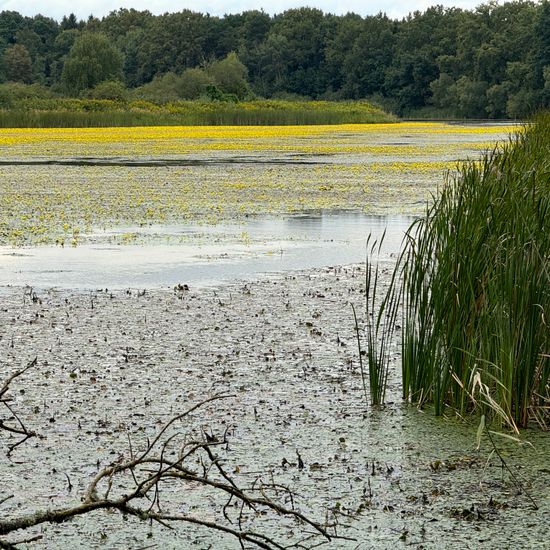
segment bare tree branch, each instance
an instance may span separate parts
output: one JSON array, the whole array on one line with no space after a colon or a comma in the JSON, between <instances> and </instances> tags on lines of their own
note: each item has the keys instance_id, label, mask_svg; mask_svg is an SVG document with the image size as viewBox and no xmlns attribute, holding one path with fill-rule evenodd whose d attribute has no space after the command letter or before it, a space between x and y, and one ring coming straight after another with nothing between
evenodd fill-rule
<instances>
[{"instance_id":1,"label":"bare tree branch","mask_svg":"<svg viewBox=\"0 0 550 550\"><path fill-rule=\"evenodd\" d=\"M0 520L0 536L5 536L18 530L24 530L46 523L62 523L70 519L98 510L116 510L127 516L155 522L169 528L178 523L192 524L235 537L244 549L244 542L266 550L280 550L287 547L273 535L260 532L244 526L243 509L270 511L278 515L288 517L305 526L313 527L317 536L328 542L335 537L327 532L326 528L295 509L293 500L291 509L266 496L268 491L276 495L282 486L256 480L249 489L241 488L223 466L214 449L227 443L227 431L220 442L202 433L202 440L195 441L172 429L177 423L204 405L231 396L220 394L206 399L170 419L152 440L148 441L143 451L136 452L129 437L129 455L103 468L93 477L84 493L80 505L36 511L16 517ZM175 482L204 489L228 500L219 510L221 521L214 521L181 512L181 502L177 503L177 511L162 508L160 500L161 488L164 483L173 485ZM229 505L232 501L240 503L239 511L235 510L236 521L231 521ZM16 543L0 540L0 548L13 548ZM299 542L291 546L298 548L308 548ZM197 463L203 467L196 471Z\"/></svg>"},{"instance_id":2,"label":"bare tree branch","mask_svg":"<svg viewBox=\"0 0 550 550\"><path fill-rule=\"evenodd\" d=\"M33 367L37 364L37 359L36 357L28 363L27 366L22 369L16 371L5 381L3 386L0 390L0 398L1 400L6 392L7 392L12 381L23 374L28 370Z\"/></svg>"},{"instance_id":3,"label":"bare tree branch","mask_svg":"<svg viewBox=\"0 0 550 550\"><path fill-rule=\"evenodd\" d=\"M24 437L15 443L8 446L7 456L9 457L14 450L16 448L26 442L29 438L37 436L38 434L31 430L27 429L22 421L10 405L11 398L6 395L10 388L10 384L18 377L22 375L30 369L36 366L37 362L37 358L36 357L23 368L12 373L12 375L7 378L0 390L0 403L5 406L16 421L17 425L7 424L5 420L0 419L0 429L5 431L23 436Z\"/></svg>"}]
</instances>

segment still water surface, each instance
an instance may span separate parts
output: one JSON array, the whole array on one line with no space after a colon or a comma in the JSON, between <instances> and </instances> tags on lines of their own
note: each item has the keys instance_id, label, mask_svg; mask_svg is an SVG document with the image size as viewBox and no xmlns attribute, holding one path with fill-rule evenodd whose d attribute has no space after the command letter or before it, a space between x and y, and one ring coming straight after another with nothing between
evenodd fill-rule
<instances>
[{"instance_id":1,"label":"still water surface","mask_svg":"<svg viewBox=\"0 0 550 550\"><path fill-rule=\"evenodd\" d=\"M405 231L413 220L410 216L373 216L358 212L340 211L277 217L257 217L240 224L151 226L144 228L129 227L97 232L98 244L67 247L0 248L0 286L15 286L28 285L38 288L52 287L82 289L109 288L158 288L178 284L209 285L229 280L242 279L266 272L277 272L347 264L364 261L368 234L373 239L379 239L385 231L383 254L398 252ZM139 231L144 244L120 245L108 244L109 239L132 231Z\"/></svg>"}]
</instances>

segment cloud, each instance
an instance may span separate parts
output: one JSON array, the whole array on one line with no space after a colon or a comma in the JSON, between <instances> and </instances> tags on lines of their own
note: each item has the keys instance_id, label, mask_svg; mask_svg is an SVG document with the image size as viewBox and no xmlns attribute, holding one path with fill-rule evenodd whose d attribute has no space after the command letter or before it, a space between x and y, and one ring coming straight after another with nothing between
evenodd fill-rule
<instances>
[{"instance_id":1,"label":"cloud","mask_svg":"<svg viewBox=\"0 0 550 550\"><path fill-rule=\"evenodd\" d=\"M72 12L80 19L86 20L90 14L100 18L122 7L130 9L145 10L158 14L186 9L219 16L229 13L237 13L253 9L263 9L269 13L280 13L288 9L305 5L321 9L325 12L339 14L354 12L364 16L384 12L392 18L400 18L415 10L422 11L431 6L438 4L449 7L453 6L471 10L482 2L474 0L457 0L453 1L437 0L422 0L413 2L401 0L372 0L368 2L361 0L319 0L302 2L294 0L271 0L267 7L265 0L189 0L177 4L176 9L173 0L81 0L77 3L72 0L48 0L44 3L33 0L6 0L0 4L0 10L12 10L30 16L40 13L58 20Z\"/></svg>"}]
</instances>

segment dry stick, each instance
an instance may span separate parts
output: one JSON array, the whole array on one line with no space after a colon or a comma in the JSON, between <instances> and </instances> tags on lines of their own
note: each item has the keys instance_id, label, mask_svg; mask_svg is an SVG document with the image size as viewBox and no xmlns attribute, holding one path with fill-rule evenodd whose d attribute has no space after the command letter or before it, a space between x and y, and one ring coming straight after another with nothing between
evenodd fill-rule
<instances>
[{"instance_id":1,"label":"dry stick","mask_svg":"<svg viewBox=\"0 0 550 550\"><path fill-rule=\"evenodd\" d=\"M146 457L169 427L179 420L187 416L200 407L210 402L224 398L233 397L232 395L223 394L219 394L200 402L183 413L172 418L162 429L152 442L149 442L144 452L138 457L121 464L115 464L100 471L95 477L90 484L85 495L85 501L93 501L99 483L103 478L111 476L121 471L133 468L138 465L144 462Z\"/></svg>"},{"instance_id":2,"label":"dry stick","mask_svg":"<svg viewBox=\"0 0 550 550\"><path fill-rule=\"evenodd\" d=\"M164 456L168 444L176 437L176 433L172 437L168 438L168 440L163 444L160 457L159 469L156 475L156 482L154 486L155 491L148 511L152 511L155 504L157 505L157 509L160 510L160 495L159 482L162 476L162 464L164 461Z\"/></svg>"},{"instance_id":3,"label":"dry stick","mask_svg":"<svg viewBox=\"0 0 550 550\"><path fill-rule=\"evenodd\" d=\"M0 506L6 502L8 500L14 497L13 493L12 495L8 495L8 496L1 499L0 500Z\"/></svg>"},{"instance_id":4,"label":"dry stick","mask_svg":"<svg viewBox=\"0 0 550 550\"><path fill-rule=\"evenodd\" d=\"M15 530L28 528L43 523L61 523L73 517L85 514L95 510L106 509L115 509L125 514L133 516L143 520L153 520L162 523L169 521L175 521L196 524L233 535L240 540L252 543L261 548L269 550L273 548L280 549L285 548L263 534L250 531L241 531L228 527L189 516L183 515L166 514L139 509L128 505L128 501L133 497L126 496L116 500L106 500L87 502L72 508L64 508L55 510L39 511L14 520L0 521L0 535L5 535ZM269 507L279 512L285 511L283 507L275 504L265 502ZM234 490L231 486L209 483L209 485L221 487ZM286 511L291 515L300 518L305 517L297 512ZM203 478L195 477L195 481L204 482ZM316 526L310 520L306 522Z\"/></svg>"},{"instance_id":5,"label":"dry stick","mask_svg":"<svg viewBox=\"0 0 550 550\"><path fill-rule=\"evenodd\" d=\"M30 438L38 435L37 433L31 430L28 430L18 416L7 402L3 400L3 403L8 409L12 414L19 424L21 428L19 429L6 425L3 421L0 421L0 428L10 432L19 434L24 435L23 439L22 439L15 443L8 446L7 457L10 457L12 452L19 446L26 442Z\"/></svg>"},{"instance_id":6,"label":"dry stick","mask_svg":"<svg viewBox=\"0 0 550 550\"><path fill-rule=\"evenodd\" d=\"M163 428L157 435L153 441L142 455L140 459L144 458L150 451L166 431L169 427L177 421L189 415L197 409L210 402L221 399L225 399L231 397L235 397L235 395L225 394L217 394L199 403L187 410L183 413L171 419Z\"/></svg>"},{"instance_id":7,"label":"dry stick","mask_svg":"<svg viewBox=\"0 0 550 550\"><path fill-rule=\"evenodd\" d=\"M36 357L28 363L26 367L15 372L5 381L4 385L0 391L0 399L8 391L10 383L17 377L22 375L28 370L33 367L37 364L37 359Z\"/></svg>"},{"instance_id":8,"label":"dry stick","mask_svg":"<svg viewBox=\"0 0 550 550\"><path fill-rule=\"evenodd\" d=\"M29 436L29 431L23 428L19 427L20 428L7 425L3 420L0 420L0 429L13 433L20 435L24 435ZM21 422L20 420L6 401L1 401L12 414L21 426Z\"/></svg>"},{"instance_id":9,"label":"dry stick","mask_svg":"<svg viewBox=\"0 0 550 550\"><path fill-rule=\"evenodd\" d=\"M211 460L211 464L215 465L219 472L226 481L228 481L231 486L238 491L242 492L235 483L225 471L221 465L220 465L217 457L215 457L210 448L210 446L208 443L203 446L203 448L208 455L210 460ZM241 499L241 503L240 510L238 518L238 525L240 530L242 530L242 520L244 508L245 504L249 504L250 507L254 509L254 507L244 500ZM224 506L223 510L223 514L226 518L232 525L232 522L229 518L226 511L228 506L232 499L235 495L232 493L230 493L230 497L228 503ZM240 540L240 545L244 548L242 540ZM224 441L225 439L225 433L224 435Z\"/></svg>"},{"instance_id":10,"label":"dry stick","mask_svg":"<svg viewBox=\"0 0 550 550\"><path fill-rule=\"evenodd\" d=\"M485 429L494 450L500 460L502 464L510 474L516 485L528 498L534 506L534 510L538 510L539 508L536 502L527 490L526 490L521 482L513 472L506 462L503 458L495 443L490 431L491 430Z\"/></svg>"},{"instance_id":11,"label":"dry stick","mask_svg":"<svg viewBox=\"0 0 550 550\"><path fill-rule=\"evenodd\" d=\"M266 498L257 498L246 494L231 481L229 485L201 476L183 467L180 459L174 462L164 462L160 459L154 458L143 458L139 464L153 463L161 466L156 473L140 483L133 492L125 497L126 502L145 495L161 478L166 477L178 478L188 481L194 481L228 493L236 497L245 505L254 508L253 504L264 506L284 515L292 516L311 526L330 541L331 537L325 529L296 510L290 510ZM93 500L97 481L103 477L101 471L91 484L93 491L88 490L87 494ZM130 468L132 463L114 465L118 473ZM209 444L204 443L195 449L207 448ZM104 472L112 470L108 467Z\"/></svg>"},{"instance_id":12,"label":"dry stick","mask_svg":"<svg viewBox=\"0 0 550 550\"><path fill-rule=\"evenodd\" d=\"M132 443L130 433L128 432L127 431L128 445L129 443L130 460L133 460L135 455L134 455ZM137 487L138 481L135 475L134 470L133 468L129 468L133 479Z\"/></svg>"},{"instance_id":13,"label":"dry stick","mask_svg":"<svg viewBox=\"0 0 550 550\"><path fill-rule=\"evenodd\" d=\"M154 513L148 513L142 516L142 511L128 506L126 512L131 515L135 515L144 519L151 519L155 520L160 519L166 521L179 521L199 525L233 535L240 541L250 542L265 550L271 550L274 548L278 550L283 550L286 548L272 539L262 534L249 531L241 531L212 522L189 516Z\"/></svg>"},{"instance_id":14,"label":"dry stick","mask_svg":"<svg viewBox=\"0 0 550 550\"><path fill-rule=\"evenodd\" d=\"M233 495L230 495L226 503L223 507L222 509L222 513L224 517L229 524L233 524L233 522L230 518L227 513L227 510L233 500Z\"/></svg>"},{"instance_id":15,"label":"dry stick","mask_svg":"<svg viewBox=\"0 0 550 550\"><path fill-rule=\"evenodd\" d=\"M43 539L43 535L39 534L25 539L17 540L11 543L6 543L6 541L0 541L0 548L3 548L1 543L8 544L7 548L15 548L19 545L24 544L28 544Z\"/></svg>"},{"instance_id":16,"label":"dry stick","mask_svg":"<svg viewBox=\"0 0 550 550\"><path fill-rule=\"evenodd\" d=\"M11 453L19 446L26 442L29 438L37 436L38 434L32 430L28 430L22 421L9 404L12 398L4 397L8 390L12 381L26 372L26 371L37 365L37 359L36 357L28 363L27 366L22 369L15 371L4 383L4 384L0 390L0 402L8 409L19 425L19 427L16 427L8 425L2 420L0 420L0 430L4 430L13 433L24 436L24 438L13 444L8 446L7 456L10 457Z\"/></svg>"},{"instance_id":17,"label":"dry stick","mask_svg":"<svg viewBox=\"0 0 550 550\"><path fill-rule=\"evenodd\" d=\"M267 499L268 498L264 491L268 490L272 490L277 496L282 489L285 496L289 497L291 509L294 510L295 508L294 497L297 493L293 493L286 485L276 483L272 477L272 482L266 485L263 481L261 477L257 480L261 483L261 487L257 490Z\"/></svg>"},{"instance_id":18,"label":"dry stick","mask_svg":"<svg viewBox=\"0 0 550 550\"><path fill-rule=\"evenodd\" d=\"M286 508L267 498L259 498L248 495L233 486L198 476L190 471L179 466L174 468L176 470L168 473L168 477L184 478L184 479L201 483L226 492L232 494L250 506L254 504L265 506L283 515L293 516L317 530L320 534L324 536L329 540L333 537L326 532L326 530L317 523L308 518L298 511Z\"/></svg>"},{"instance_id":19,"label":"dry stick","mask_svg":"<svg viewBox=\"0 0 550 550\"><path fill-rule=\"evenodd\" d=\"M219 472L225 480L231 484L234 488L239 489L235 483L225 471L219 463L219 458L215 457L210 448L210 444L205 444L203 447L212 463L217 468Z\"/></svg>"}]
</instances>

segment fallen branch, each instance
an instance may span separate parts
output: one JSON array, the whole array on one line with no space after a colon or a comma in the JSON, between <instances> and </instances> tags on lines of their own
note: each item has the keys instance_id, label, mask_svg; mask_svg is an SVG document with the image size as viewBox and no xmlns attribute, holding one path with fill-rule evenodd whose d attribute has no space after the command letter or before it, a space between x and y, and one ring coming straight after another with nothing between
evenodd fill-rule
<instances>
[{"instance_id":1,"label":"fallen branch","mask_svg":"<svg viewBox=\"0 0 550 550\"><path fill-rule=\"evenodd\" d=\"M0 419L0 429L8 432L23 436L22 438L15 443L8 446L7 456L10 456L14 449L26 442L29 438L37 436L39 434L31 430L27 429L22 421L10 405L11 398L6 395L10 388L10 384L18 377L22 375L30 369L36 366L37 362L37 358L35 357L22 369L16 371L10 376L6 380L0 390L0 402L10 413L12 417L11 419L5 420ZM15 419L16 423L15 425L5 423L12 420L12 418Z\"/></svg>"},{"instance_id":2,"label":"fallen branch","mask_svg":"<svg viewBox=\"0 0 550 550\"><path fill-rule=\"evenodd\" d=\"M275 535L263 533L250 527L253 520L248 521L248 527L243 525L243 510L270 512L291 518L300 524L314 529L318 537L326 541L339 537L329 534L324 526L314 521L293 507L289 508L266 496L267 491L277 492L279 485L256 480L249 489L242 488L223 466L222 462L215 449L227 444L227 432L221 441L213 440L203 433L200 439L189 440L176 430L176 424L204 405L230 396L226 395L216 395L201 402L169 420L141 452L136 453L129 438L129 452L127 457L101 469L90 482L79 505L37 511L8 519L0 519L0 536L5 536L19 530L24 530L46 523L62 523L70 519L99 510L110 510L143 520L155 522L165 527L173 528L176 523L192 524L235 537L242 544L247 543L266 550L289 548L279 541ZM164 484L172 486L177 483L213 492L229 501L219 512L221 517L218 522L181 512L183 502L170 502L161 506L159 498ZM229 502L239 502L240 510L232 512L237 516L232 519L228 511ZM14 542L0 540L0 547L13 547ZM308 548L301 543L294 543L293 548ZM177 493L185 496L186 491L182 490Z\"/></svg>"}]
</instances>

